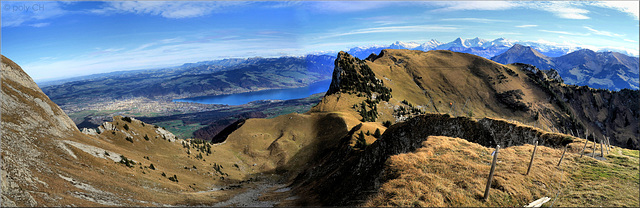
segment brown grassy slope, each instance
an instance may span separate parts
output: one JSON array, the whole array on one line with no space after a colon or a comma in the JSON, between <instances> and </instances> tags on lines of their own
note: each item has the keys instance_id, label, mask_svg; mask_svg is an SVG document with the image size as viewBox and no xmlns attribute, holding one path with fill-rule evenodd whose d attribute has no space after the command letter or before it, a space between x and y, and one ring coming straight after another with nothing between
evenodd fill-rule
<instances>
[{"instance_id":1,"label":"brown grassy slope","mask_svg":"<svg viewBox=\"0 0 640 208\"><path fill-rule=\"evenodd\" d=\"M493 117L515 119L544 126L551 126L557 118L563 116L557 106L547 101L548 95L539 87L528 80L526 72L515 66L505 66L480 57L468 54L445 51L431 51L427 52L404 50L384 50L374 61L368 60L364 62L373 70L378 79L382 80L385 86L392 89L392 99L388 102L382 101L378 106L379 117L378 121L401 121L402 119L392 115L399 106L406 106L399 102L404 100L426 112L439 113L447 113L460 116L487 117ZM345 111L356 117L361 118L351 106L357 104L366 98L346 93L327 95L319 105L313 108L311 112ZM508 109L504 104L496 100L496 93L520 88L524 94L522 102L528 104L532 110L527 112ZM537 122L533 117L537 111L553 112L544 114ZM354 59L349 54L342 54L338 59Z\"/></svg>"},{"instance_id":2,"label":"brown grassy slope","mask_svg":"<svg viewBox=\"0 0 640 208\"><path fill-rule=\"evenodd\" d=\"M49 100L46 96L20 67L7 58L2 58L2 206L64 206L68 205L83 206L149 206L210 204L223 200L242 191L235 185L251 177L248 166L238 158L245 157L242 151L224 144L211 146L211 155L197 150L196 145L188 144L184 148L182 141L173 142L163 139L154 126L134 120L130 122L117 115L112 123L116 128L95 136L89 136L81 133L59 107ZM129 167L114 161L120 161L120 154L136 162ZM168 180L175 174L179 182ZM218 191L207 191L220 188L226 189ZM149 168L152 163L156 170ZM107 159L107 154L115 160ZM149 140L143 139L146 134Z\"/></svg>"},{"instance_id":3,"label":"brown grassy slope","mask_svg":"<svg viewBox=\"0 0 640 208\"><path fill-rule=\"evenodd\" d=\"M423 146L414 152L391 156L387 161L385 167L386 176L390 179L382 185L378 194L367 200L364 206L425 206L432 207L455 206L523 206L543 196L554 197L559 194L553 206L638 206L639 187L638 157L624 155L621 148L614 148L603 162L587 156L580 158L580 153L584 140L580 139L571 144L560 167L556 166L562 154L562 150L540 146L537 149L532 169L529 175L525 175L533 147L529 145L509 147L499 151L498 160L488 203L482 201L484 190L492 159L491 153L494 149L481 146L463 139L439 136L432 136L423 142ZM551 201L544 206L551 206Z\"/></svg>"},{"instance_id":4,"label":"brown grassy slope","mask_svg":"<svg viewBox=\"0 0 640 208\"><path fill-rule=\"evenodd\" d=\"M84 144L92 145L109 151L113 154L121 154L137 162L132 167L87 155L86 164L89 170L82 170L68 171L76 178L83 178L102 190L125 195L141 201L153 202L158 204L138 204L147 206L163 204L180 205L209 204L225 199L239 191L239 190L208 192L206 191L215 188L223 188L247 179L247 173L233 166L243 164L233 156L239 153L220 146L211 146L211 154L207 154L190 145L189 141L179 140L173 142L163 139L161 135L156 134L156 127L136 120L129 122L122 120L122 117L116 116L112 123L117 127L116 131L108 130L90 140L78 141ZM167 179L175 174L179 182L173 182ZM132 136L132 142L126 140L126 133ZM85 154L84 150L74 149L76 153ZM221 166L221 172L216 171L213 166ZM108 172L110 177L104 178L104 172ZM125 123L129 127L129 131L124 129ZM151 164L155 166L155 171L150 168ZM102 178L102 180L90 180L94 178ZM198 159L197 155L202 155L202 159ZM144 139L145 134L149 139L148 141ZM137 193L131 196L127 193ZM183 144L190 147L185 149Z\"/></svg>"},{"instance_id":5,"label":"brown grassy slope","mask_svg":"<svg viewBox=\"0 0 640 208\"><path fill-rule=\"evenodd\" d=\"M335 143L337 139L342 137L347 131L347 126L344 120L337 114L318 113L312 114L301 114L293 113L270 119L248 119L243 126L237 130L233 132L221 146L227 146L231 149L238 150L237 159L241 161L250 168L252 173L280 170L292 171L294 173L298 171L312 159L316 152L321 150L326 147L328 143Z\"/></svg>"},{"instance_id":6,"label":"brown grassy slope","mask_svg":"<svg viewBox=\"0 0 640 208\"><path fill-rule=\"evenodd\" d=\"M423 106L427 112L447 113L462 116L469 116L471 111L472 117L496 117L521 120L532 123L538 123L544 126L550 126L550 122L543 119L537 121L532 118L533 112L545 109L560 112L554 104L547 101L548 95L539 87L528 80L526 72L515 66L506 66L474 55L447 51L431 51L427 52L404 50L385 50L372 62L367 62L375 73L384 81L385 85L393 89L392 94L394 99L400 101L405 100L414 105ZM531 110L527 112L509 109L506 105L496 100L496 93L521 89L524 94L521 102L530 105ZM454 105L452 110L450 103Z\"/></svg>"},{"instance_id":7,"label":"brown grassy slope","mask_svg":"<svg viewBox=\"0 0 640 208\"><path fill-rule=\"evenodd\" d=\"M152 138L156 135L148 132L152 140L143 142L138 139L132 144L117 134L90 137L80 133L67 116L46 96L20 67L6 57L2 58L2 206L61 206L66 205L89 206L109 205L130 206L172 204L179 203L189 197L189 193L179 194L185 191L193 191L186 182L191 180L210 181L213 176L199 176L188 170L170 166L180 164L187 164L189 160L180 145ZM100 158L103 152L87 152L66 143L74 142L99 148L114 155L122 154L140 163L130 168L109 159ZM172 182L161 176L161 171L171 174L177 174L182 183ZM148 167L152 162L143 158L146 154L152 158L157 170L149 170ZM206 189L208 184L195 184L198 189ZM175 158L164 160L156 155L164 155ZM135 129L137 125L131 124L131 130ZM202 197L211 201L213 197Z\"/></svg>"}]
</instances>

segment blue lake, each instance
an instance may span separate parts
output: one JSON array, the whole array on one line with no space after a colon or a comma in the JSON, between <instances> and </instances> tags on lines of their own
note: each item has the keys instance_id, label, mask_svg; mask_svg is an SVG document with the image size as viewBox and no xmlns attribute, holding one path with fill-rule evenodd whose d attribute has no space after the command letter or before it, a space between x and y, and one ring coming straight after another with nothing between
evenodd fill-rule
<instances>
[{"instance_id":1,"label":"blue lake","mask_svg":"<svg viewBox=\"0 0 640 208\"><path fill-rule=\"evenodd\" d=\"M310 84L309 86L298 88L281 89L265 90L252 92L233 94L226 95L206 96L172 100L175 102L189 102L205 104L215 104L238 105L246 104L253 101L264 100L285 100L305 98L313 94L325 92L328 90L331 81L330 79Z\"/></svg>"}]
</instances>

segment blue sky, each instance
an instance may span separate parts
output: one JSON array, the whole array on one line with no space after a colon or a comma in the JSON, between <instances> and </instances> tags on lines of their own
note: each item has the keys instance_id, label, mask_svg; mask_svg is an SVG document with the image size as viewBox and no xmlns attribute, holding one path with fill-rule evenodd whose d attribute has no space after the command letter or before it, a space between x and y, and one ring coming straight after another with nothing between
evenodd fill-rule
<instances>
[{"instance_id":1,"label":"blue sky","mask_svg":"<svg viewBox=\"0 0 640 208\"><path fill-rule=\"evenodd\" d=\"M2 35L1 53L17 63L36 80L42 80L116 71L155 68L179 65L184 63L235 57L270 57L345 50L352 47L378 44L387 45L396 41L413 41L421 43L433 39L448 43L458 37L492 39L503 37L511 40L534 41L599 49L610 48L629 51L637 55L639 34L638 1L575 2L559 1L545 2L479 1L455 2L421 1L402 2L396 1L338 1L314 2L274 1L270 2L208 1L184 2L167 1L53 2L22 2L2 1Z\"/></svg>"}]
</instances>

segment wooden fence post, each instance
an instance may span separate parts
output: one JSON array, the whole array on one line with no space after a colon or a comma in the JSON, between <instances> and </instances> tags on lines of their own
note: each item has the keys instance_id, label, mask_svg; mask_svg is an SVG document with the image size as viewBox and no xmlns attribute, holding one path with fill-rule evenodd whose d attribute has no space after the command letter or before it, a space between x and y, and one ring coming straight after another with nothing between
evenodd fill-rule
<instances>
[{"instance_id":1,"label":"wooden fence post","mask_svg":"<svg viewBox=\"0 0 640 208\"><path fill-rule=\"evenodd\" d=\"M533 152L531 158L527 171L526 175L528 175L531 169L533 161L536 151L538 145L538 141L536 141L535 144Z\"/></svg>"},{"instance_id":2,"label":"wooden fence post","mask_svg":"<svg viewBox=\"0 0 640 208\"><path fill-rule=\"evenodd\" d=\"M568 147L568 145L566 145L563 152L561 157L557 166L561 166L560 165L563 159L565 154Z\"/></svg>"},{"instance_id":3,"label":"wooden fence post","mask_svg":"<svg viewBox=\"0 0 640 208\"><path fill-rule=\"evenodd\" d=\"M582 158L585 152L587 144L588 144L588 139L587 141L586 139L585 144L581 153L580 159L581 158Z\"/></svg>"},{"instance_id":4,"label":"wooden fence post","mask_svg":"<svg viewBox=\"0 0 640 208\"><path fill-rule=\"evenodd\" d=\"M497 158L500 147L501 146L497 145L495 152L493 156L492 164L489 175L485 190L483 198L483 201L487 201L488 197L489 197L489 192L491 185L492 180L494 173L495 167L497 160Z\"/></svg>"},{"instance_id":5,"label":"wooden fence post","mask_svg":"<svg viewBox=\"0 0 640 208\"><path fill-rule=\"evenodd\" d=\"M606 137L607 139L607 143L609 147L609 151L612 147L612 146L610 142L610 137Z\"/></svg>"},{"instance_id":6,"label":"wooden fence post","mask_svg":"<svg viewBox=\"0 0 640 208\"><path fill-rule=\"evenodd\" d=\"M594 143L593 148L592 157L595 158L596 152L596 146L597 144L595 136L592 135L594 139L593 141Z\"/></svg>"},{"instance_id":7,"label":"wooden fence post","mask_svg":"<svg viewBox=\"0 0 640 208\"><path fill-rule=\"evenodd\" d=\"M603 146L603 142L604 141L600 140L600 144L601 150L600 148L601 152L601 157L604 157L603 148L604 150Z\"/></svg>"},{"instance_id":8,"label":"wooden fence post","mask_svg":"<svg viewBox=\"0 0 640 208\"><path fill-rule=\"evenodd\" d=\"M585 138L586 139L588 140L588 129L586 129Z\"/></svg>"}]
</instances>

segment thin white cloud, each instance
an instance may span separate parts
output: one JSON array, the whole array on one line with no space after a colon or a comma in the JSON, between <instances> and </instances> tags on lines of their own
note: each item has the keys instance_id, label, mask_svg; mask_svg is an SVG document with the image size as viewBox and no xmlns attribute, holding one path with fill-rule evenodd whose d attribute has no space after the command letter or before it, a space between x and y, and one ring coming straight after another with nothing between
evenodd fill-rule
<instances>
[{"instance_id":1,"label":"thin white cloud","mask_svg":"<svg viewBox=\"0 0 640 208\"><path fill-rule=\"evenodd\" d=\"M509 22L510 21L506 20L490 19L482 18L446 18L440 20L447 21L465 21L469 22L486 23L490 23L505 22Z\"/></svg>"},{"instance_id":2,"label":"thin white cloud","mask_svg":"<svg viewBox=\"0 0 640 208\"><path fill-rule=\"evenodd\" d=\"M634 43L638 43L639 42L634 40L628 39L622 39L625 41Z\"/></svg>"},{"instance_id":3,"label":"thin white cloud","mask_svg":"<svg viewBox=\"0 0 640 208\"><path fill-rule=\"evenodd\" d=\"M530 7L550 12L557 16L561 18L570 19L591 19L586 15L590 12L588 10L577 7L577 3L573 2L561 1L553 1L551 2L541 2L538 4L534 4ZM533 3L538 3L536 2L530 2Z\"/></svg>"},{"instance_id":4,"label":"thin white cloud","mask_svg":"<svg viewBox=\"0 0 640 208\"><path fill-rule=\"evenodd\" d=\"M639 6L639 1L603 1L599 2L593 2L593 5L601 7L613 9L626 13L631 16L635 18L637 20L639 20L639 10L640 4Z\"/></svg>"},{"instance_id":5,"label":"thin white cloud","mask_svg":"<svg viewBox=\"0 0 640 208\"><path fill-rule=\"evenodd\" d=\"M356 12L382 8L391 6L395 5L399 5L399 2L387 1L308 1L303 4L306 9L312 12L331 13L339 13Z\"/></svg>"},{"instance_id":6,"label":"thin white cloud","mask_svg":"<svg viewBox=\"0 0 640 208\"><path fill-rule=\"evenodd\" d=\"M589 34L575 33L563 31L544 30L538 30L542 32L552 33L568 35L577 36L585 36Z\"/></svg>"},{"instance_id":7,"label":"thin white cloud","mask_svg":"<svg viewBox=\"0 0 640 208\"><path fill-rule=\"evenodd\" d=\"M213 2L205 1L191 2L169 1L110 1L112 2L107 2L105 7L98 9L91 10L92 13L100 14L123 13L145 14L150 15L156 15L168 18L180 19L181 18L188 18L204 16L216 12L224 11L227 8L233 6L237 6L245 4L245 2L229 1L221 1Z\"/></svg>"},{"instance_id":8,"label":"thin white cloud","mask_svg":"<svg viewBox=\"0 0 640 208\"><path fill-rule=\"evenodd\" d=\"M498 36L507 36L518 35L522 35L522 33L514 32L491 32L488 34Z\"/></svg>"},{"instance_id":9,"label":"thin white cloud","mask_svg":"<svg viewBox=\"0 0 640 208\"><path fill-rule=\"evenodd\" d=\"M385 16L362 17L355 17L354 19L359 21L368 22L382 26L385 25L398 25L405 24L410 20L414 18L412 17L403 16L397 15L387 15Z\"/></svg>"},{"instance_id":10,"label":"thin white cloud","mask_svg":"<svg viewBox=\"0 0 640 208\"><path fill-rule=\"evenodd\" d=\"M536 27L539 25L517 25L519 26L514 26L516 27L523 28L527 28Z\"/></svg>"},{"instance_id":11,"label":"thin white cloud","mask_svg":"<svg viewBox=\"0 0 640 208\"><path fill-rule=\"evenodd\" d=\"M378 27L359 29L341 33L335 33L323 36L320 36L320 38L331 38L343 36L364 34L381 33L389 33L412 32L423 32L446 31L455 31L459 29L459 28L451 26L429 25L413 25L409 26L398 26Z\"/></svg>"},{"instance_id":12,"label":"thin white cloud","mask_svg":"<svg viewBox=\"0 0 640 208\"><path fill-rule=\"evenodd\" d=\"M446 2L425 2L426 4L441 7L432 11L439 12L459 11L464 10L505 10L521 6L517 2L502 1L450 1Z\"/></svg>"},{"instance_id":13,"label":"thin white cloud","mask_svg":"<svg viewBox=\"0 0 640 208\"><path fill-rule=\"evenodd\" d=\"M44 23L39 23L31 24L28 26L35 27L39 27L37 28L41 27L45 27L50 25L50 23L46 22L42 22Z\"/></svg>"},{"instance_id":14,"label":"thin white cloud","mask_svg":"<svg viewBox=\"0 0 640 208\"><path fill-rule=\"evenodd\" d=\"M590 31L594 33L594 34L606 36L611 37L619 37L624 36L624 35L613 33L612 32L596 30L590 27L586 26L583 27Z\"/></svg>"},{"instance_id":15,"label":"thin white cloud","mask_svg":"<svg viewBox=\"0 0 640 208\"><path fill-rule=\"evenodd\" d=\"M435 12L447 12L454 11L477 10L505 10L521 8L541 10L553 13L555 15L561 18L570 19L590 19L586 15L590 11L577 7L583 3L569 2L540 2L536 1L530 2L526 1L522 2L508 1L451 1L449 2L424 2L428 5L438 7L440 7L430 11Z\"/></svg>"}]
</instances>

